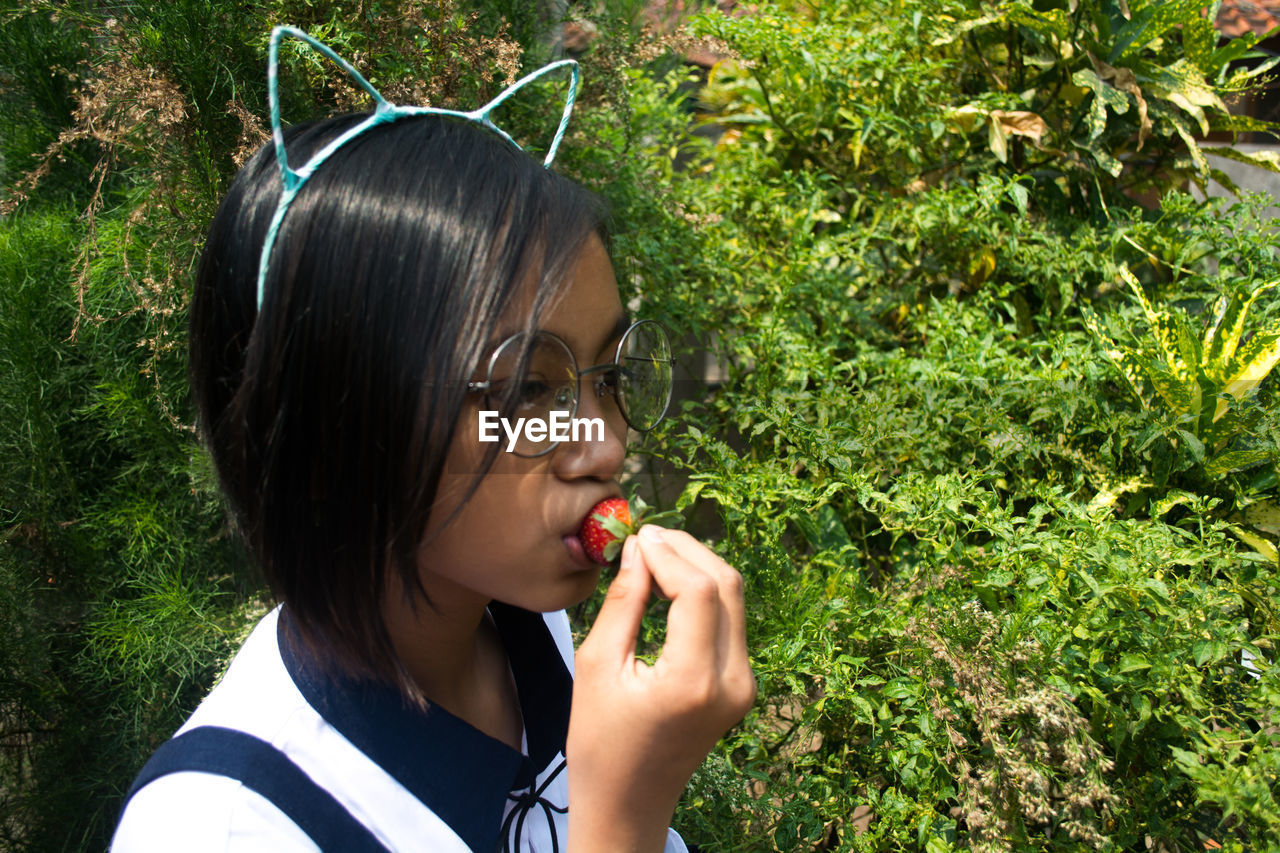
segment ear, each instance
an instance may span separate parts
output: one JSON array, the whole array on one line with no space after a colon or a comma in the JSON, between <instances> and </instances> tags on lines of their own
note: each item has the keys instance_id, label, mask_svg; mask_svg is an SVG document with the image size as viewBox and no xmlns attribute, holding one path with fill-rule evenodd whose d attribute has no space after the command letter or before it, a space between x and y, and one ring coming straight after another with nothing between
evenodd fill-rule
<instances>
[{"instance_id":1,"label":"ear","mask_svg":"<svg viewBox=\"0 0 1280 853\"><path fill-rule=\"evenodd\" d=\"M269 43L268 70L268 96L272 137L277 161L280 167L283 185L287 192L295 191L305 177L289 166L282 133L278 87L278 53L280 41L287 37L298 39L334 62L359 86L375 100L378 112L383 112L390 106L383 96L351 65L328 46L299 29L288 26L276 26L271 33Z\"/></svg>"},{"instance_id":2,"label":"ear","mask_svg":"<svg viewBox=\"0 0 1280 853\"><path fill-rule=\"evenodd\" d=\"M553 161L568 124L576 98L580 80L580 71L577 61L570 59L553 62L525 76L507 88L487 104L473 113L474 117L483 124L514 143L510 136L495 125L489 116L491 112L509 98L527 85L551 73L568 69L570 73L570 82L560 120L544 160L544 167L549 167Z\"/></svg>"}]
</instances>

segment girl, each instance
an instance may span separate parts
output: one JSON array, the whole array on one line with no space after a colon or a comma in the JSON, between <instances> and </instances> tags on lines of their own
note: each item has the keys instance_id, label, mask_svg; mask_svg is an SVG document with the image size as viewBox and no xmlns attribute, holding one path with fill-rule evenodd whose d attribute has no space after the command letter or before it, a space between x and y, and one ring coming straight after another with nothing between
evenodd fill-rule
<instances>
[{"instance_id":1,"label":"girl","mask_svg":"<svg viewBox=\"0 0 1280 853\"><path fill-rule=\"evenodd\" d=\"M629 540L597 620L575 656L564 609L593 592L601 569L587 558L575 532L596 502L618 494L627 428L652 428L670 396L661 328L625 317L612 271L599 201L533 160L488 121L488 109L466 114L387 105L350 67L301 32L272 33L271 91L276 137L243 168L215 216L200 264L192 306L190 372L201 423L240 531L279 603L252 632L223 678L175 738L160 748L131 791L112 846L115 851L474 850L679 851L685 846L667 826L687 779L726 729L746 714L756 692L746 653L741 577L688 534L649 526ZM278 40L300 37L343 65L380 103L376 113L320 121L279 133L274 72ZM525 419L565 411L606 425L556 442L525 433L514 445L481 441L481 411ZM638 627L652 591L671 599L666 645L652 667L634 658Z\"/></svg>"}]
</instances>

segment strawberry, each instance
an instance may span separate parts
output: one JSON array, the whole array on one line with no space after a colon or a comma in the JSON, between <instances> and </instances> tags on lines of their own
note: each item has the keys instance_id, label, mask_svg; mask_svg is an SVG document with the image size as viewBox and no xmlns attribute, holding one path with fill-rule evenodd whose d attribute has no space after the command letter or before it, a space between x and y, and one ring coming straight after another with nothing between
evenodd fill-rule
<instances>
[{"instance_id":1,"label":"strawberry","mask_svg":"<svg viewBox=\"0 0 1280 853\"><path fill-rule=\"evenodd\" d=\"M665 512L654 516L643 500L636 496L631 503L620 497L610 498L600 502L593 507L584 520L578 535L589 558L598 563L605 564L613 562L620 553L625 539L639 530L644 523L663 517L676 516L676 512Z\"/></svg>"}]
</instances>

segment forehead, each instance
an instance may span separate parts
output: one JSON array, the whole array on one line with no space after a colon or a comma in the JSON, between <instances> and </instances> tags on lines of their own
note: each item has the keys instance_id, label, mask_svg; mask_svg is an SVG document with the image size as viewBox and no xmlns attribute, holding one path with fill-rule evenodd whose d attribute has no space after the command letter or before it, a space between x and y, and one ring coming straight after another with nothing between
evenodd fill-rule
<instances>
[{"instance_id":1,"label":"forehead","mask_svg":"<svg viewBox=\"0 0 1280 853\"><path fill-rule=\"evenodd\" d=\"M618 337L627 324L617 286L612 264L600 238L592 234L569 265L565 282L541 316L537 327L555 334L567 342L580 359L593 357L599 350ZM524 328L533 295L533 286L523 288L522 297L505 318L497 337L502 339Z\"/></svg>"},{"instance_id":2,"label":"forehead","mask_svg":"<svg viewBox=\"0 0 1280 853\"><path fill-rule=\"evenodd\" d=\"M543 316L540 326L562 337L577 351L586 351L607 343L623 313L622 306L611 261L600 239L593 234L584 245L572 267L568 282L557 300Z\"/></svg>"}]
</instances>

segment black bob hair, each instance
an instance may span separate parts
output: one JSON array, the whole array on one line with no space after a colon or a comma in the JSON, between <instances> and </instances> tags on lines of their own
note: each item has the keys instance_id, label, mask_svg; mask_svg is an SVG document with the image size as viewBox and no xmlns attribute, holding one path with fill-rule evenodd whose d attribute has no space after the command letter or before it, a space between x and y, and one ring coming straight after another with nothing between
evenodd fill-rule
<instances>
[{"instance_id":1,"label":"black bob hair","mask_svg":"<svg viewBox=\"0 0 1280 853\"><path fill-rule=\"evenodd\" d=\"M392 683L412 697L415 689L395 655L380 609L394 571L405 590L421 592L416 557L470 380L491 344L502 313L532 286L536 287L528 329L556 297L575 259L593 233L608 243L602 201L489 131L463 120L426 114L378 126L347 143L318 168L291 204L274 241L261 309L255 307L260 251L282 184L270 142L243 167L216 213L200 262L191 309L189 373L201 426L238 528L277 600L286 604L303 642L350 677ZM293 127L286 133L286 148L294 168L365 115L351 115Z\"/></svg>"}]
</instances>

